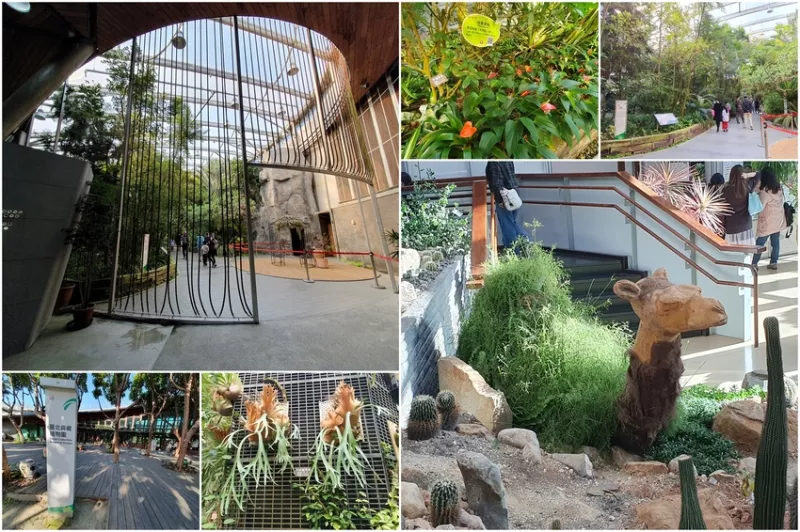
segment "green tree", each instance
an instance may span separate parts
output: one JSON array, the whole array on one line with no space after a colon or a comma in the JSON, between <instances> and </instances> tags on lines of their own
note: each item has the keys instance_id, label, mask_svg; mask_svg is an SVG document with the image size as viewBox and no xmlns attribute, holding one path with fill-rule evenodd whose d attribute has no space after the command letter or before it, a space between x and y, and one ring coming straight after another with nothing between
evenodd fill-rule
<instances>
[{"instance_id":1,"label":"green tree","mask_svg":"<svg viewBox=\"0 0 800 532\"><path fill-rule=\"evenodd\" d=\"M174 389L170 386L168 373L137 373L133 377L129 394L130 399L141 405L148 420L148 435L145 450L145 456L150 456L155 427L157 420L175 397Z\"/></svg>"},{"instance_id":2,"label":"green tree","mask_svg":"<svg viewBox=\"0 0 800 532\"><path fill-rule=\"evenodd\" d=\"M784 114L796 108L797 88L797 69L798 53L797 18L796 14L789 19L789 24L780 24L775 27L776 34L773 38L758 41L752 50L749 61L742 66L743 85L748 92L766 94L776 92L780 94L784 103Z\"/></svg>"},{"instance_id":3,"label":"green tree","mask_svg":"<svg viewBox=\"0 0 800 532\"><path fill-rule=\"evenodd\" d=\"M99 401L99 397L105 397L108 401L114 405L114 415L112 419L113 434L112 447L114 456L113 460L114 464L119 462L119 446L120 442L119 433L119 421L127 410L132 406L138 404L138 401L133 401L126 407L121 407L121 403L131 386L131 373L92 373L94 389L92 393L94 397L98 400L98 405L102 407Z\"/></svg>"},{"instance_id":4,"label":"green tree","mask_svg":"<svg viewBox=\"0 0 800 532\"><path fill-rule=\"evenodd\" d=\"M183 412L180 431L176 427L173 432L179 442L176 453L176 469L182 472L184 458L188 450L188 446L200 428L199 401L200 374L181 374L169 373L169 385L176 391L182 393L183 399Z\"/></svg>"}]
</instances>

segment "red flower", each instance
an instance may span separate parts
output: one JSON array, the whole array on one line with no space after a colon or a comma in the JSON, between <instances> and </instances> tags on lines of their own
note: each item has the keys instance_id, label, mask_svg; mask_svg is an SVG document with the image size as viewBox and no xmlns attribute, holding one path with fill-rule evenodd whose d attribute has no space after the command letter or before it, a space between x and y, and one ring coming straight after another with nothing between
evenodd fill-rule
<instances>
[{"instance_id":1,"label":"red flower","mask_svg":"<svg viewBox=\"0 0 800 532\"><path fill-rule=\"evenodd\" d=\"M526 66L524 67L526 72L530 73L532 71L532 67L528 65L524 65Z\"/></svg>"},{"instance_id":2,"label":"red flower","mask_svg":"<svg viewBox=\"0 0 800 532\"><path fill-rule=\"evenodd\" d=\"M522 73L521 69L516 69L516 75L518 76L522 75Z\"/></svg>"},{"instance_id":3,"label":"red flower","mask_svg":"<svg viewBox=\"0 0 800 532\"><path fill-rule=\"evenodd\" d=\"M493 71L488 75L488 79L493 79L497 77L498 75L498 73Z\"/></svg>"},{"instance_id":4,"label":"red flower","mask_svg":"<svg viewBox=\"0 0 800 532\"><path fill-rule=\"evenodd\" d=\"M477 128L473 127L472 122L470 121L466 121L460 133L460 138L470 138L477 132Z\"/></svg>"},{"instance_id":5,"label":"red flower","mask_svg":"<svg viewBox=\"0 0 800 532\"><path fill-rule=\"evenodd\" d=\"M520 92L520 97L524 97L530 94L530 91L528 90L526 90L521 93Z\"/></svg>"},{"instance_id":6,"label":"red flower","mask_svg":"<svg viewBox=\"0 0 800 532\"><path fill-rule=\"evenodd\" d=\"M578 71L579 73L583 73L585 70L582 66Z\"/></svg>"},{"instance_id":7,"label":"red flower","mask_svg":"<svg viewBox=\"0 0 800 532\"><path fill-rule=\"evenodd\" d=\"M551 111L556 109L556 106L548 102L544 102L540 107L543 111L545 114L549 114Z\"/></svg>"},{"instance_id":8,"label":"red flower","mask_svg":"<svg viewBox=\"0 0 800 532\"><path fill-rule=\"evenodd\" d=\"M589 83L591 80L592 79L591 76L585 75L582 76L585 83Z\"/></svg>"}]
</instances>

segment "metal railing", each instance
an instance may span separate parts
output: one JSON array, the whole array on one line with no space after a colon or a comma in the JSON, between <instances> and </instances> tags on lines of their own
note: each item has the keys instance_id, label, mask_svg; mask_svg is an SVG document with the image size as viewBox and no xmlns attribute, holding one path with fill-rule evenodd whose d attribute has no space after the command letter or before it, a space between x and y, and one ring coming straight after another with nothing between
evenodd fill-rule
<instances>
[{"instance_id":1,"label":"metal railing","mask_svg":"<svg viewBox=\"0 0 800 532\"><path fill-rule=\"evenodd\" d=\"M695 260L673 246L616 203L600 202L577 202L561 200L523 200L523 204L532 205L561 206L612 209L618 212L715 284L753 290L753 321L754 347L759 346L758 310L758 270L756 265L717 259L693 242L623 191L614 186L606 185L526 185L526 181L566 178L573 179L600 179L617 178L649 201L680 224L712 245L721 252L760 253L767 249L762 246L747 246L730 244L707 228L673 207L626 171L613 172L529 174L517 174L520 189L604 191L613 192L668 231L688 247L716 265L750 269L753 277L752 283L719 279L698 264ZM480 280L483 276L483 265L487 257L486 233L488 224L490 234L495 235L496 229L493 197L490 193L491 219L482 223L481 219L486 220L487 192L486 178L481 177L438 179L434 182L426 181L437 188L454 184L460 187L469 185L472 189L473 226L472 243L472 277ZM414 186L404 186L403 191L413 190ZM493 249L496 254L496 238L493 238Z\"/></svg>"}]
</instances>

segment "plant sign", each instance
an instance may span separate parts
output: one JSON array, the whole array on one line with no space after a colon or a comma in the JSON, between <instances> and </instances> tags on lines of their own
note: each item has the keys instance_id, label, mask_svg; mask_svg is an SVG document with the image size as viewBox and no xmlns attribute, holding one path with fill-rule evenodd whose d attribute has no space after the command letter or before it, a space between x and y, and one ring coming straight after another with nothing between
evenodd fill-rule
<instances>
[{"instance_id":1,"label":"plant sign","mask_svg":"<svg viewBox=\"0 0 800 532\"><path fill-rule=\"evenodd\" d=\"M485 47L494 45L499 38L499 25L495 23L492 19L484 15L477 14L473 14L464 18L462 25L462 34L465 40L470 44L477 47Z\"/></svg>"},{"instance_id":2,"label":"plant sign","mask_svg":"<svg viewBox=\"0 0 800 532\"><path fill-rule=\"evenodd\" d=\"M660 126L664 126L677 124L678 120L673 113L664 113L660 114L653 114Z\"/></svg>"},{"instance_id":3,"label":"plant sign","mask_svg":"<svg viewBox=\"0 0 800 532\"><path fill-rule=\"evenodd\" d=\"M615 139L621 139L625 138L627 123L627 100L617 100L615 103L615 121L614 125L615 129Z\"/></svg>"}]
</instances>

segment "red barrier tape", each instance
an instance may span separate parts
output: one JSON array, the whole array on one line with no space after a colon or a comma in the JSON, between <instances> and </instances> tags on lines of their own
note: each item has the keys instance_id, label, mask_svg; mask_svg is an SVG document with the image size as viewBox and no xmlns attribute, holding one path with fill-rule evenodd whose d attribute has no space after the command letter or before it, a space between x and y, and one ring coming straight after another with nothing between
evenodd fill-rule
<instances>
[{"instance_id":1,"label":"red barrier tape","mask_svg":"<svg viewBox=\"0 0 800 532\"><path fill-rule=\"evenodd\" d=\"M767 126L768 129L772 129L784 132L792 135L797 136L798 132L796 130L792 130L786 129L782 127L776 126L768 122L765 122Z\"/></svg>"},{"instance_id":2,"label":"red barrier tape","mask_svg":"<svg viewBox=\"0 0 800 532\"><path fill-rule=\"evenodd\" d=\"M774 125L769 121L779 117L790 116L797 116L797 112L789 112L791 113L777 114L761 114L761 121L766 124L768 129L773 129L790 134L796 136L798 134L797 130L793 130Z\"/></svg>"},{"instance_id":3,"label":"red barrier tape","mask_svg":"<svg viewBox=\"0 0 800 532\"><path fill-rule=\"evenodd\" d=\"M377 259L394 261L399 263L398 259L370 253L370 252L329 251L325 254L357 256L367 256L372 255ZM290 249L272 249L255 246L256 253L283 253L287 254L302 253L301 251ZM230 244L229 247L237 251L244 252L249 251L249 246L246 244Z\"/></svg>"}]
</instances>

